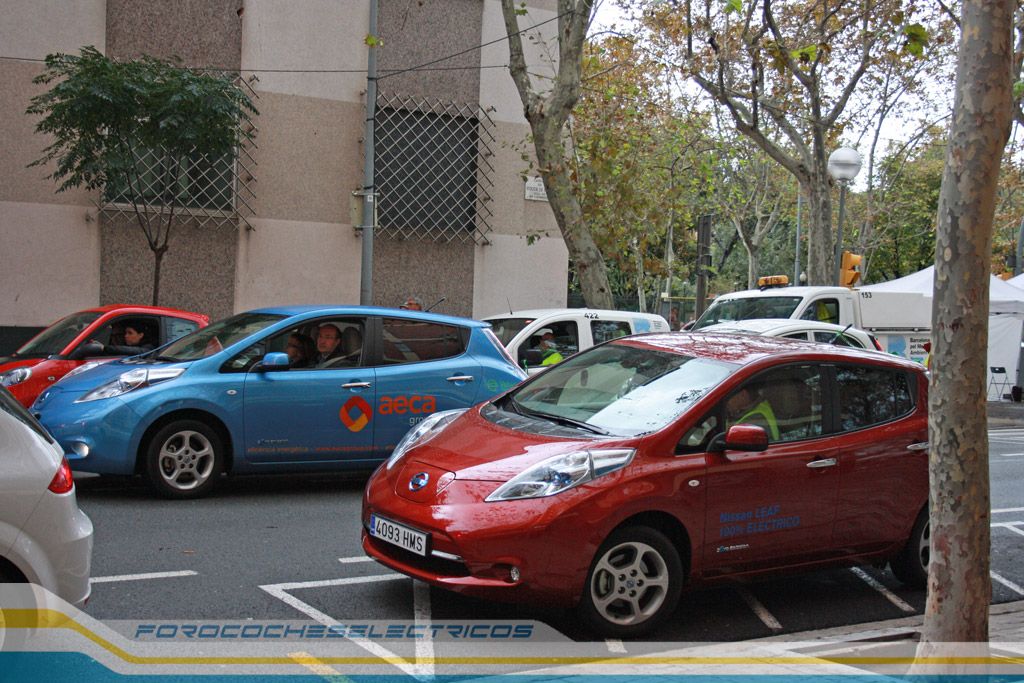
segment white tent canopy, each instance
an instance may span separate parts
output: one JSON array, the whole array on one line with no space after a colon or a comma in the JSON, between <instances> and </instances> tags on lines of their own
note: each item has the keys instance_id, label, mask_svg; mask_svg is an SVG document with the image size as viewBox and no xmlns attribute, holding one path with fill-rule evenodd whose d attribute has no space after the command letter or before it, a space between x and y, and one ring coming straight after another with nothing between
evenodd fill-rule
<instances>
[{"instance_id":1,"label":"white tent canopy","mask_svg":"<svg viewBox=\"0 0 1024 683\"><path fill-rule=\"evenodd\" d=\"M929 266L923 270L895 280L861 287L859 291L876 292L893 292L921 294L931 299L933 292L935 266ZM994 276L990 276L990 314L1016 314L1024 316L1024 290Z\"/></svg>"},{"instance_id":2,"label":"white tent canopy","mask_svg":"<svg viewBox=\"0 0 1024 683\"><path fill-rule=\"evenodd\" d=\"M988 289L988 400L998 400L1010 393L1010 388L1018 383L1018 367L1021 350L1021 335L1024 330L1024 290L989 274ZM859 288L861 292L869 292L885 298L919 296L931 301L935 284L935 266L931 265L923 270L911 273L900 279ZM887 312L893 317L903 317L907 325L924 324L931 328L931 311L918 310L902 301L893 300L893 304L902 304L902 312L897 314L891 313L899 308L890 305ZM1015 279L1024 287L1024 274Z\"/></svg>"}]
</instances>

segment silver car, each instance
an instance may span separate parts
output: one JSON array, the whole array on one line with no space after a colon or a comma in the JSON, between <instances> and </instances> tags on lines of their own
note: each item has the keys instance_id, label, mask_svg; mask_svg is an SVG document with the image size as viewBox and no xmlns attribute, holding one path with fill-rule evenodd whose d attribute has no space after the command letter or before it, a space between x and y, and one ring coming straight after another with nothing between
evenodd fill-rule
<instances>
[{"instance_id":1,"label":"silver car","mask_svg":"<svg viewBox=\"0 0 1024 683\"><path fill-rule=\"evenodd\" d=\"M83 607L90 594L90 570L93 540L92 521L78 508L75 487L70 468L59 446L39 423L4 389L0 387L0 608L10 608L18 599L18 588L9 584L35 584L77 607ZM3 642L3 623L0 619L0 642Z\"/></svg>"}]
</instances>

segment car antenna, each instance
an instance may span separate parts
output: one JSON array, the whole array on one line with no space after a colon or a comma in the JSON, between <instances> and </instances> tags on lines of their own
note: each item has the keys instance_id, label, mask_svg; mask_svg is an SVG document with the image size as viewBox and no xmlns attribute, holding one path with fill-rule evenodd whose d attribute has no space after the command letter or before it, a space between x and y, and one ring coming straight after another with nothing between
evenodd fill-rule
<instances>
[{"instance_id":1,"label":"car antenna","mask_svg":"<svg viewBox=\"0 0 1024 683\"><path fill-rule=\"evenodd\" d=\"M844 336L844 335L854 324L850 323L840 331L836 333L829 343L834 345L838 339Z\"/></svg>"},{"instance_id":2,"label":"car antenna","mask_svg":"<svg viewBox=\"0 0 1024 683\"><path fill-rule=\"evenodd\" d=\"M440 299L430 306L426 308L424 312L428 312L430 311L435 307L445 301L446 301L446 297L442 296Z\"/></svg>"},{"instance_id":3,"label":"car antenna","mask_svg":"<svg viewBox=\"0 0 1024 683\"><path fill-rule=\"evenodd\" d=\"M514 315L513 314L513 311L511 305L509 297L507 295L506 299L509 310L510 316Z\"/></svg>"}]
</instances>

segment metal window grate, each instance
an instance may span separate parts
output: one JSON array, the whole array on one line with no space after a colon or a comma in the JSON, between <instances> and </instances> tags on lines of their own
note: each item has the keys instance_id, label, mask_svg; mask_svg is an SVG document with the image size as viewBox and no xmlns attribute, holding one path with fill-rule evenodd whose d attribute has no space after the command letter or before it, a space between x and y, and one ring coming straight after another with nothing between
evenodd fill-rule
<instances>
[{"instance_id":1,"label":"metal window grate","mask_svg":"<svg viewBox=\"0 0 1024 683\"><path fill-rule=\"evenodd\" d=\"M468 241L484 244L491 229L492 147L495 143L492 120L479 106L460 105L431 100L379 95L375 123L375 179L377 198L377 235L398 239L414 239L439 242Z\"/></svg>"},{"instance_id":2,"label":"metal window grate","mask_svg":"<svg viewBox=\"0 0 1024 683\"><path fill-rule=\"evenodd\" d=\"M234 161L227 157L213 157L194 152L175 165L163 149L143 149L136 152L141 173L128 184L108 183L98 203L98 208L107 215L118 215L135 219L135 210L131 202L132 196L138 197L147 212L163 214L171 204L175 204L175 215L203 226L208 224L216 226L241 223L251 230L248 218L255 214L253 209L255 176L254 142L249 142L238 148ZM246 89L254 100L258 96L249 81L236 77L236 83Z\"/></svg>"}]
</instances>

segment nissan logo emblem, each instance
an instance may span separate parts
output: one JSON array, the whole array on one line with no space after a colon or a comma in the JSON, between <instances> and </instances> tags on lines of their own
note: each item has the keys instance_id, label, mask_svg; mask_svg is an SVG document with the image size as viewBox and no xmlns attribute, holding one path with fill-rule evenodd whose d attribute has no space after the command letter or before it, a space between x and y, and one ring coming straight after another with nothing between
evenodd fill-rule
<instances>
[{"instance_id":1,"label":"nissan logo emblem","mask_svg":"<svg viewBox=\"0 0 1024 683\"><path fill-rule=\"evenodd\" d=\"M419 490L426 486L429 481L429 474L425 472L416 473L410 480L409 485L409 490L414 492Z\"/></svg>"}]
</instances>

